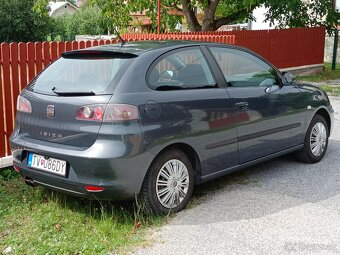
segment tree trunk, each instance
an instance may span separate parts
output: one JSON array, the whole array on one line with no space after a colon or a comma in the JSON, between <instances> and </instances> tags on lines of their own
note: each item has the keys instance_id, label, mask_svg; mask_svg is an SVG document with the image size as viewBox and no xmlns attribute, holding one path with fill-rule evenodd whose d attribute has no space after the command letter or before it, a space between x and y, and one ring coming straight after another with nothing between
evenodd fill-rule
<instances>
[{"instance_id":1,"label":"tree trunk","mask_svg":"<svg viewBox=\"0 0 340 255\"><path fill-rule=\"evenodd\" d=\"M181 0L182 6L182 10L184 14L190 31L195 31L193 32L202 31L213 31L217 30L221 26L229 24L233 21L243 19L248 17L249 15L259 4L251 5L239 10L231 15L215 19L215 15L217 7L220 1L221 0L208 0L208 5L204 10L204 14L203 18L202 25L200 25L195 14L194 8L191 4L193 0Z\"/></svg>"},{"instance_id":2,"label":"tree trunk","mask_svg":"<svg viewBox=\"0 0 340 255\"><path fill-rule=\"evenodd\" d=\"M210 0L208 5L204 11L204 17L202 23L202 31L212 31L216 30L215 27L215 13L220 0Z\"/></svg>"},{"instance_id":3,"label":"tree trunk","mask_svg":"<svg viewBox=\"0 0 340 255\"><path fill-rule=\"evenodd\" d=\"M201 31L202 28L198 21L193 8L190 5L191 0L182 0L182 10L186 18L187 23L190 31L196 32Z\"/></svg>"},{"instance_id":4,"label":"tree trunk","mask_svg":"<svg viewBox=\"0 0 340 255\"><path fill-rule=\"evenodd\" d=\"M202 31L214 31L214 13L212 13L210 9L207 8L204 12L204 17L202 23Z\"/></svg>"}]
</instances>

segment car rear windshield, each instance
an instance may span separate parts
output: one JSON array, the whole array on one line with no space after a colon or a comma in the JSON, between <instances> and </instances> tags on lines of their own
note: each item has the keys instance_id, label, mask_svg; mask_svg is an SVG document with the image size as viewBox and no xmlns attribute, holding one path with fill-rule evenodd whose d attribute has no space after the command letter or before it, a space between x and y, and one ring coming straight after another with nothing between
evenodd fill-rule
<instances>
[{"instance_id":1,"label":"car rear windshield","mask_svg":"<svg viewBox=\"0 0 340 255\"><path fill-rule=\"evenodd\" d=\"M76 54L74 55L66 55L53 63L35 78L27 88L27 89L38 93L54 95L67 95L68 93L73 94L86 95L86 93L95 95L112 94L116 86L123 74L137 55L130 54L125 56L119 55L116 57L113 55L106 56L93 54Z\"/></svg>"}]
</instances>

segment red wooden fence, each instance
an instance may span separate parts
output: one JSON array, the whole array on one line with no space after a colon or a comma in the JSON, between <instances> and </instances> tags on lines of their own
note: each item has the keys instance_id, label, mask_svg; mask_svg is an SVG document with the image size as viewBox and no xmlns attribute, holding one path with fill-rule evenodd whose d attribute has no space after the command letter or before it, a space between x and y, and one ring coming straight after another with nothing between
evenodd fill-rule
<instances>
[{"instance_id":1,"label":"red wooden fence","mask_svg":"<svg viewBox=\"0 0 340 255\"><path fill-rule=\"evenodd\" d=\"M325 27L315 27L313 28L298 28L274 30L234 31L221 31L170 33L158 35L152 34L141 34L133 33L124 35L124 38L129 39L147 39L151 38L160 39L171 39L171 38L188 40L205 40L211 36L215 36L221 40L224 36L233 35L235 36L235 40L233 44L251 49L268 60L279 68L284 68L293 67L323 63L325 39Z\"/></svg>"},{"instance_id":2,"label":"red wooden fence","mask_svg":"<svg viewBox=\"0 0 340 255\"><path fill-rule=\"evenodd\" d=\"M126 34L122 37L128 41L139 40L185 40L208 41L240 45L251 49L263 56L276 65L281 68L323 63L325 28L303 28L297 29L254 31L209 32L189 33L149 34ZM0 48L0 116L4 116L0 121L0 157L12 154L9 147L8 139L14 127L16 104L17 97L19 93L35 75L60 56L65 51L112 43L115 41L101 40L99 41L63 42L9 43L1 43Z\"/></svg>"},{"instance_id":3,"label":"red wooden fence","mask_svg":"<svg viewBox=\"0 0 340 255\"><path fill-rule=\"evenodd\" d=\"M0 116L4 116L0 121L0 158L11 154L8 139L14 127L16 104L18 94L34 77L34 76L59 57L63 51L80 49L88 47L106 44L115 43L114 40L102 40L96 41L79 42L75 41L71 42L39 42L31 43L2 43L0 47Z\"/></svg>"}]
</instances>

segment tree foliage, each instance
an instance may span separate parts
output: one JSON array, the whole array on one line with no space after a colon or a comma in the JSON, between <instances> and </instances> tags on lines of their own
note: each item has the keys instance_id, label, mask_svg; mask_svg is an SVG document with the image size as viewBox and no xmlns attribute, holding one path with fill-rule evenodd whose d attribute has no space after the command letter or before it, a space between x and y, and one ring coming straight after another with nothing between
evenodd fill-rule
<instances>
[{"instance_id":1,"label":"tree foliage","mask_svg":"<svg viewBox=\"0 0 340 255\"><path fill-rule=\"evenodd\" d=\"M177 9L183 11L187 20L190 30L195 31L205 30L203 31L215 30L224 25L245 20L246 19L252 19L251 13L252 13L254 9L262 5L263 5L269 9L265 15L267 20L273 25L281 28L286 27L298 27L324 25L330 30L333 28L339 16L333 9L333 0L312 0L308 1L298 0L288 0L284 1L280 0L179 0L171 5ZM201 8L203 12L202 22L200 23L195 14L195 7Z\"/></svg>"},{"instance_id":2,"label":"tree foliage","mask_svg":"<svg viewBox=\"0 0 340 255\"><path fill-rule=\"evenodd\" d=\"M44 40L48 32L50 24L50 18L46 15L44 15L44 10L36 11L33 10L35 1L33 0L0 0L0 42L12 42L17 41L15 42L37 41Z\"/></svg>"},{"instance_id":3,"label":"tree foliage","mask_svg":"<svg viewBox=\"0 0 340 255\"><path fill-rule=\"evenodd\" d=\"M77 12L73 14L68 14L61 16L52 18L53 25L50 33L52 41L60 35L62 40L74 40L76 35L101 35L107 33L107 29L105 19L103 19L98 8L94 7L86 6Z\"/></svg>"},{"instance_id":4,"label":"tree foliage","mask_svg":"<svg viewBox=\"0 0 340 255\"><path fill-rule=\"evenodd\" d=\"M298 27L324 25L330 30L333 28L335 23L340 16L333 11L333 0L311 0L309 1L297 0L199 0L162 0L162 23L164 28L166 24L176 24L180 18L176 16L169 15L169 10L171 9L183 12L188 24L190 31L208 31L215 30L224 25L242 21L252 18L251 14L254 9L262 5L266 6L269 9L265 15L266 19L273 25L279 27ZM157 16L157 1L153 0L130 0L127 5L124 1L114 0L92 0L102 11L103 15L107 16L110 26L125 27L131 22L131 17L128 13L139 11L145 11L148 16L153 20L155 25ZM196 14L197 8L202 9L202 16L200 20Z\"/></svg>"},{"instance_id":5,"label":"tree foliage","mask_svg":"<svg viewBox=\"0 0 340 255\"><path fill-rule=\"evenodd\" d=\"M138 21L134 21L132 24L133 19L130 13L145 13L151 20L153 29L157 28L157 1L153 0L129 0L127 5L125 1L117 0L90 0L91 4L99 8L103 17L107 23L107 26L112 32L114 28L127 28L130 24L138 25ZM173 1L167 0L162 0L161 18L162 30L164 31L165 29L172 30L174 29L177 23L181 21L181 16L171 15L169 11L175 8L168 8L172 5Z\"/></svg>"},{"instance_id":6,"label":"tree foliage","mask_svg":"<svg viewBox=\"0 0 340 255\"><path fill-rule=\"evenodd\" d=\"M268 8L268 12L266 14L266 21L269 21L271 25L273 25L279 28L292 27L317 26L325 26L329 33L335 28L337 21L340 17L338 13L333 10L333 0L313 0L309 3L299 0L282 1L278 0L271 0L265 2L265 6Z\"/></svg>"}]
</instances>

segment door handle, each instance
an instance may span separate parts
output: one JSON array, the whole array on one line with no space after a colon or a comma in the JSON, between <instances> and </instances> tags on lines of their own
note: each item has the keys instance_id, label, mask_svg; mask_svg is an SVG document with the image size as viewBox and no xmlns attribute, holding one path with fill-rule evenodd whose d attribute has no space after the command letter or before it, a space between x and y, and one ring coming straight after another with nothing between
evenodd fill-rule
<instances>
[{"instance_id":1,"label":"door handle","mask_svg":"<svg viewBox=\"0 0 340 255\"><path fill-rule=\"evenodd\" d=\"M235 106L240 108L244 110L245 109L248 107L248 102L244 101L240 101L236 103L235 102Z\"/></svg>"}]
</instances>

